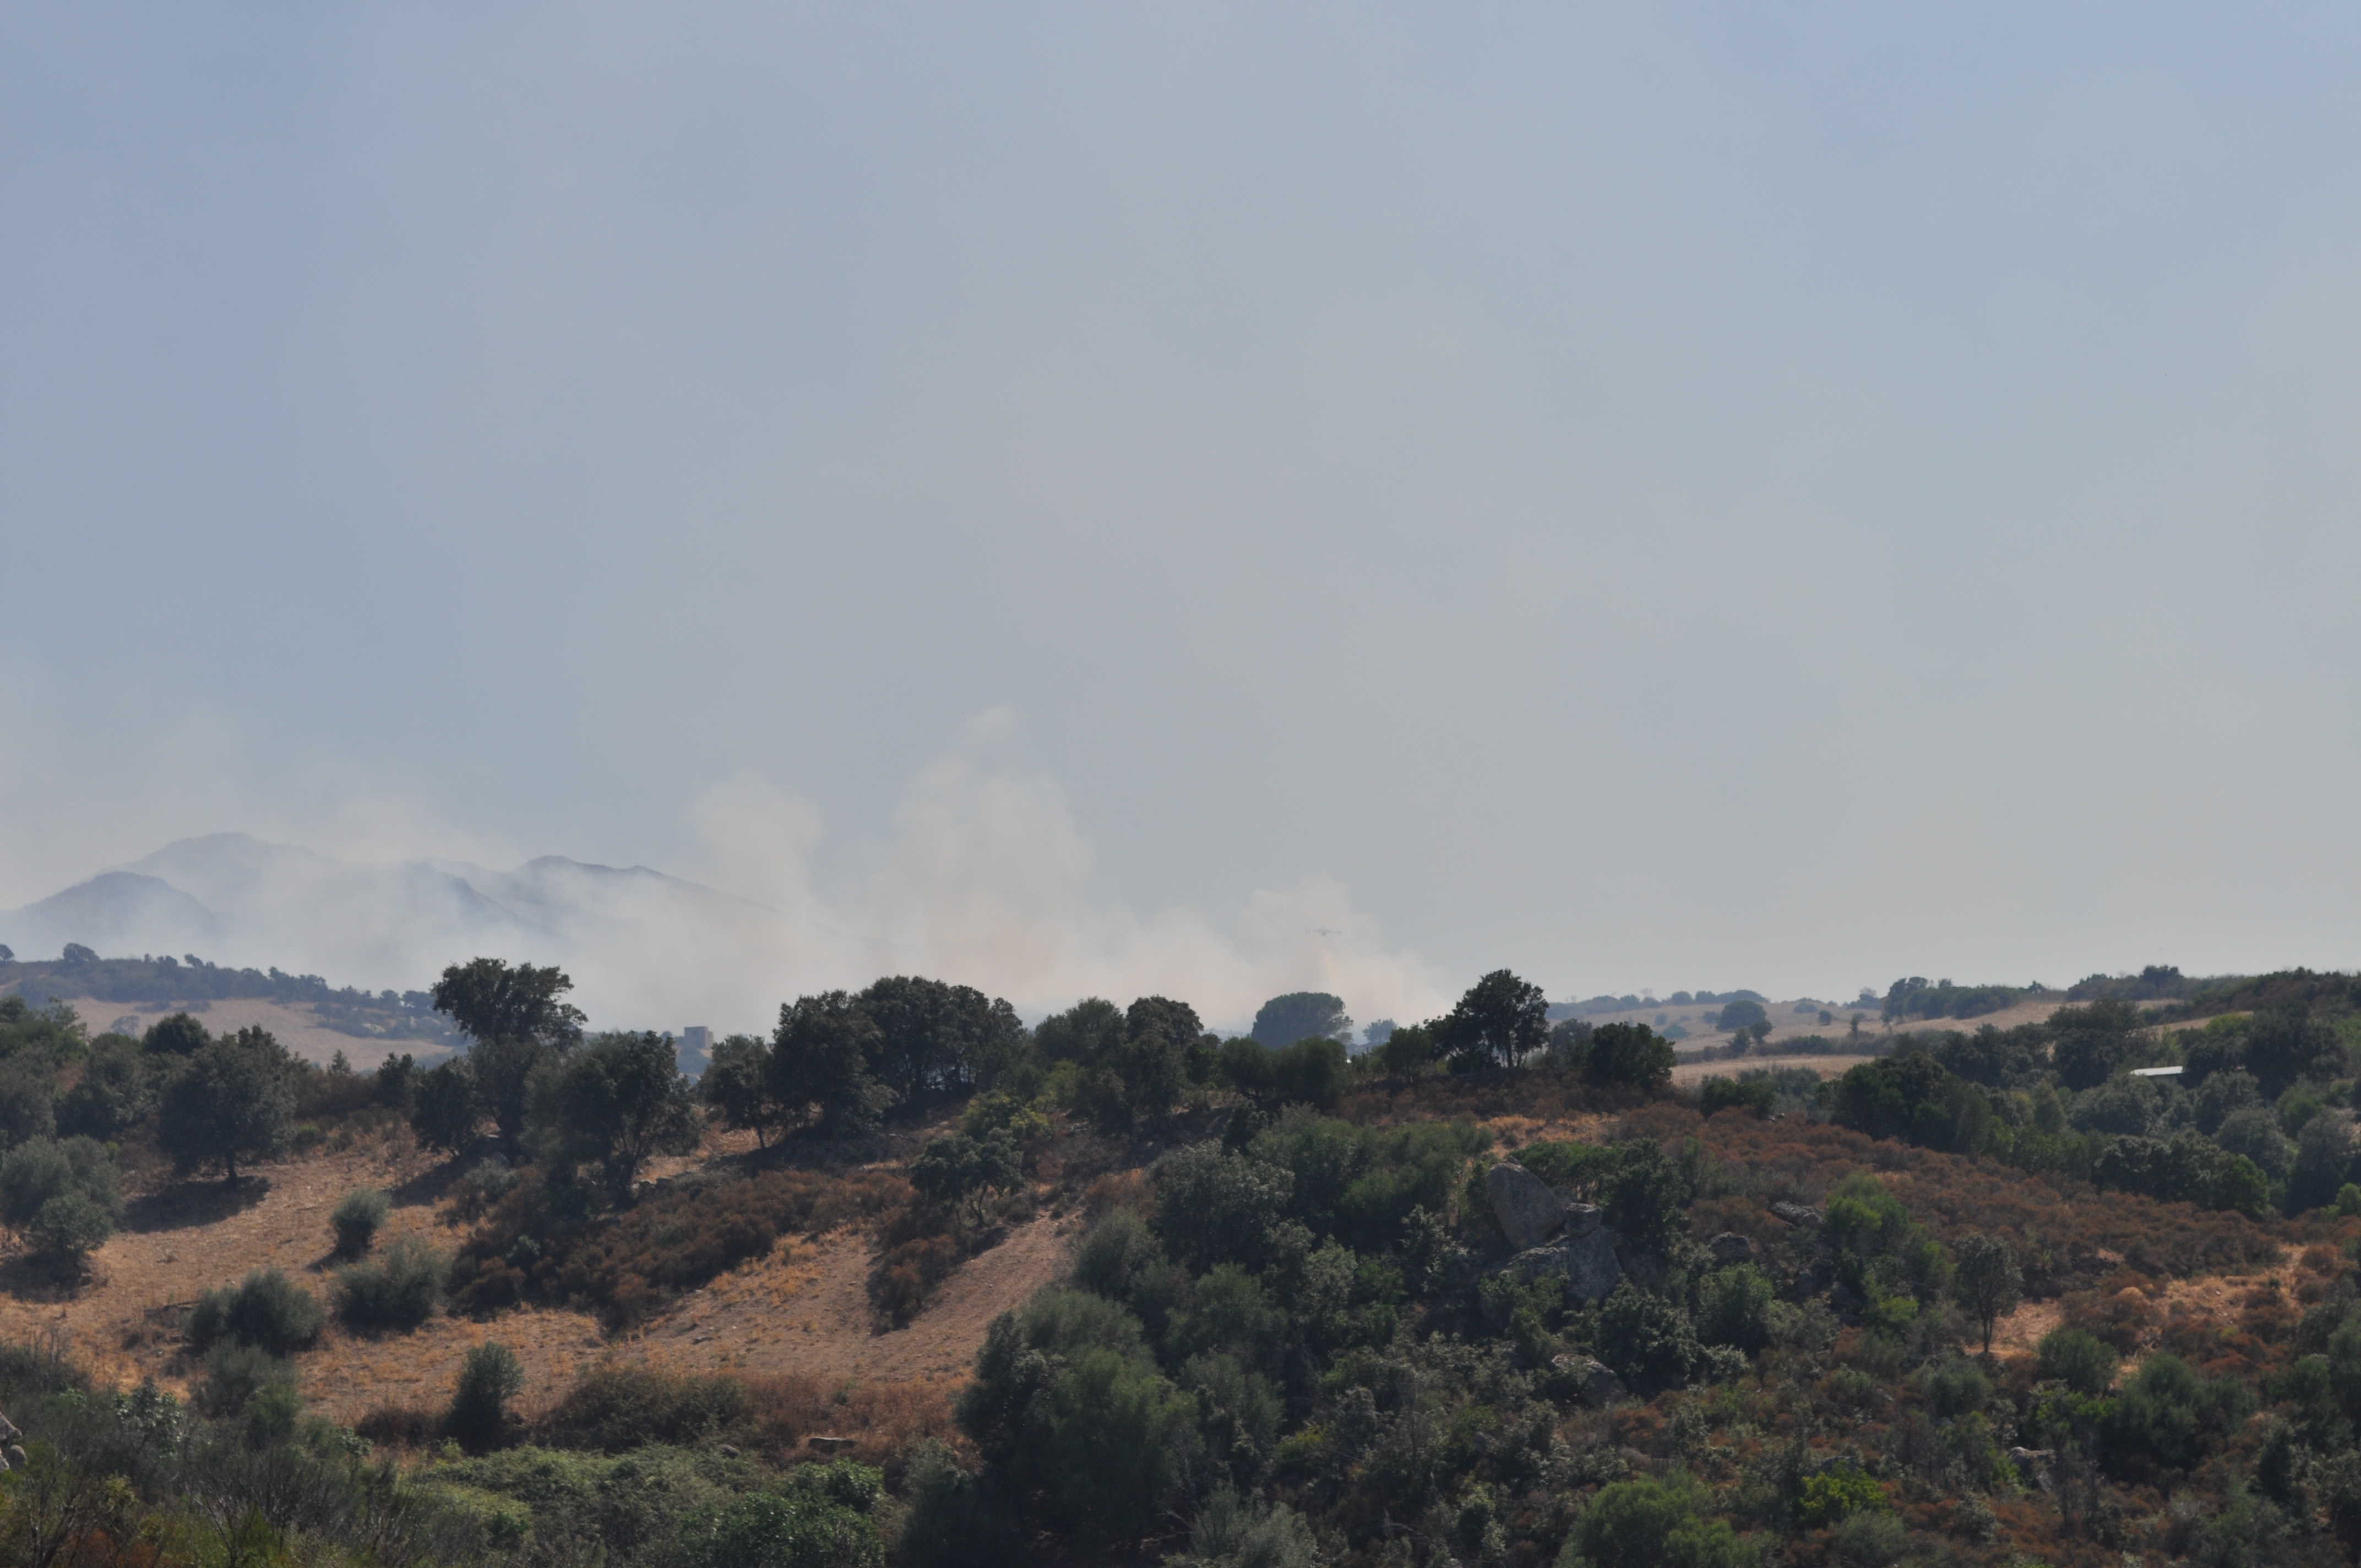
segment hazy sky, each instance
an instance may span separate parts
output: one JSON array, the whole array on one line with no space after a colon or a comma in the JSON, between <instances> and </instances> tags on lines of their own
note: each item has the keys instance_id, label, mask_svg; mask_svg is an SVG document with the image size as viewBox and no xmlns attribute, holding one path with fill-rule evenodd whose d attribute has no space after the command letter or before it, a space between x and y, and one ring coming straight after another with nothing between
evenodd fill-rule
<instances>
[{"instance_id":1,"label":"hazy sky","mask_svg":"<svg viewBox=\"0 0 2361 1568\"><path fill-rule=\"evenodd\" d=\"M1505 963L1565 993L1710 985L1842 995L1910 973L2024 982L2169 960L2193 970L2361 961L2361 16L2347 7L1425 6L121 5L0 0L0 905L22 903L185 834L234 828L356 857L564 855L694 874L754 897L805 884L850 922L948 907L1214 932L1241 948L1337 928L1447 992Z\"/></svg>"}]
</instances>

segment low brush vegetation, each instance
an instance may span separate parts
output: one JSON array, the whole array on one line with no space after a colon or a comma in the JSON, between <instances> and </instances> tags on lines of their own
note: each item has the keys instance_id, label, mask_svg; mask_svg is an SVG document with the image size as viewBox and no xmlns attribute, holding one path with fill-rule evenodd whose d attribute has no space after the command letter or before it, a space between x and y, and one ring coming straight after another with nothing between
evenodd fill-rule
<instances>
[{"instance_id":1,"label":"low brush vegetation","mask_svg":"<svg viewBox=\"0 0 2361 1568\"><path fill-rule=\"evenodd\" d=\"M0 1349L0 1405L25 1432L25 1463L0 1477L0 1561L86 1563L960 1565L1159 1563L1170 1568L1696 1565L2344 1563L2361 1554L2361 1169L2355 1135L2361 992L2345 976L2092 977L2042 1024L1973 1026L2038 989L1899 982L1869 1057L1830 1081L1804 1068L1744 1066L1681 1089L1670 1041L1642 1024L1550 1016L1538 989L1503 970L1356 1058L1339 999L1312 992L1274 999L1250 1036L1218 1038L1179 1000L1086 1001L1032 1027L972 989L905 977L787 1003L772 1035L723 1040L692 1090L661 1036L588 1033L559 971L481 959L453 967L427 998L469 1048L423 1070L404 1058L368 1076L296 1064L261 1030L215 1036L186 1014L92 1041L69 1016L0 998L0 1213L66 1291L142 1185L249 1183L256 1165L398 1125L440 1157L441 1245L396 1222L383 1193L330 1190L311 1268L234 1273L188 1310L179 1363L191 1394L103 1388L48 1349ZM868 1242L876 1331L920 1322L946 1279L1045 1212L1074 1230L1064 1273L991 1321L961 1386L662 1371L619 1354L537 1387L514 1347L534 1311L581 1310L620 1335L661 1321L683 1297L784 1246L847 1233ZM467 1353L429 1398L378 1405L346 1431L305 1411L335 1346L416 1332L441 1313L468 1319ZM752 1150L679 1167L712 1128L751 1135ZM1768 1020L1760 998L1730 994L1732 1037Z\"/></svg>"}]
</instances>

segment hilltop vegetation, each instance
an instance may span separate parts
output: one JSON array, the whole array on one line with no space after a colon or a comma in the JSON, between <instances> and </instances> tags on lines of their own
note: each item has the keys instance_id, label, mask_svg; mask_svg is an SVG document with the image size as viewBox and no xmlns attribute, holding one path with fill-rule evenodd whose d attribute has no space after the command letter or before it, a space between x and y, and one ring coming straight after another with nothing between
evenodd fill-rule
<instances>
[{"instance_id":1,"label":"hilltop vegetation","mask_svg":"<svg viewBox=\"0 0 2361 1568\"><path fill-rule=\"evenodd\" d=\"M288 975L274 967L263 970L225 968L191 955L104 958L80 944L68 944L60 960L20 961L0 955L0 990L37 1003L57 996L83 996L127 1005L185 1004L249 997L308 1008L324 1026L361 1038L415 1041L433 1048L460 1044L462 1036L448 1020L437 1014L430 992L382 991L373 994L350 987L332 988L317 975Z\"/></svg>"},{"instance_id":2,"label":"hilltop vegetation","mask_svg":"<svg viewBox=\"0 0 2361 1568\"><path fill-rule=\"evenodd\" d=\"M47 1352L0 1354L0 1401L29 1435L26 1464L0 1479L0 1536L17 1561L820 1564L1620 1564L2336 1563L2361 1546L2361 1206L2353 1130L2361 1036L2345 977L2290 975L2237 983L2254 1010L2194 1012L2213 996L2095 994L2037 1025L1908 1033L1832 1083L1804 1069L1748 1069L1674 1091L1670 1042L1642 1025L1549 1019L1537 990L1504 970L1481 978L1453 1010L1349 1058L1333 997L1279 998L1312 1032L1287 1043L1215 1036L1177 999L1088 1000L1032 1027L972 989L908 976L787 1002L773 1034L723 1041L693 1099L660 1036L588 1033L557 971L480 960L449 970L431 998L471 1039L466 1055L423 1073L401 1058L368 1078L296 1065L257 1031L219 1040L192 1018L93 1041L59 1013L0 1001L0 1217L33 1234L146 1190L373 1129L439 1150L451 1247L381 1234L384 1200L357 1191L319 1215L322 1287L267 1268L225 1273L184 1328L190 1393L104 1388ZM507 1346L541 1313L584 1310L625 1335L796 1236L867 1234L877 1328L915 1321L966 1261L1051 1213L1076 1226L1063 1274L993 1321L953 1404L885 1421L853 1460L807 1444L883 1395L612 1364L537 1388ZM474 1320L478 1339L435 1402L386 1402L346 1430L304 1413L302 1368L340 1335L401 1339L446 1313ZM730 1129L746 1152L643 1179ZM86 1245L55 1245L47 1268L68 1289Z\"/></svg>"}]
</instances>

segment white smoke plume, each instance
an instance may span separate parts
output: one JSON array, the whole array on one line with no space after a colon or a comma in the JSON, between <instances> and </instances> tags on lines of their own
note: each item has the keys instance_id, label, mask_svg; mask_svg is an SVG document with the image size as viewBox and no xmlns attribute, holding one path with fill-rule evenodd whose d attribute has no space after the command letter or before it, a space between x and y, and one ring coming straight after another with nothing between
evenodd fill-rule
<instances>
[{"instance_id":1,"label":"white smoke plume","mask_svg":"<svg viewBox=\"0 0 2361 1568\"><path fill-rule=\"evenodd\" d=\"M815 805L752 773L716 782L691 805L688 823L701 851L681 876L546 858L502 871L468 860L423 858L467 840L386 802L372 802L323 826L346 859L234 833L186 839L0 919L0 938L31 959L79 939L104 953L192 951L219 963L277 967L370 990L423 988L445 963L483 953L566 967L595 1025L763 1030L794 995L908 972L973 984L1035 1017L1095 993L1123 1003L1149 992L1184 999L1214 1028L1243 1029L1264 999L1291 990L1332 991L1359 1020L1429 1017L1448 1001L1437 979L1416 955L1392 948L1340 883L1323 877L1242 893L1231 909L1137 909L1095 890L1091 846L1056 781L992 767L974 743L1001 721L987 715L962 743L921 769L906 788L886 839L830 881L818 872L826 829Z\"/></svg>"}]
</instances>

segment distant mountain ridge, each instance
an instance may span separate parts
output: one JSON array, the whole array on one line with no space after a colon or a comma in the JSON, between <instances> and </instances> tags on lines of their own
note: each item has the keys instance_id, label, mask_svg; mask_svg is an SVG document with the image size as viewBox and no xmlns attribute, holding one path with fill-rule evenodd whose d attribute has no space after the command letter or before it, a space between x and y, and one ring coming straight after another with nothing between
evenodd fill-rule
<instances>
[{"instance_id":1,"label":"distant mountain ridge","mask_svg":"<svg viewBox=\"0 0 2361 1568\"><path fill-rule=\"evenodd\" d=\"M775 910L642 866L619 868L543 855L505 872L465 863L416 861L368 865L232 832L182 839L0 916L0 939L26 961L56 959L71 942L107 956L194 953L221 963L324 974L369 990L422 988L446 964L479 954L566 966L585 986L585 1002L648 1005L636 987L608 987L605 998L590 994L623 954L663 965L666 955L725 949L758 953L792 938L794 923ZM668 1006L656 1022L678 1024Z\"/></svg>"}]
</instances>

